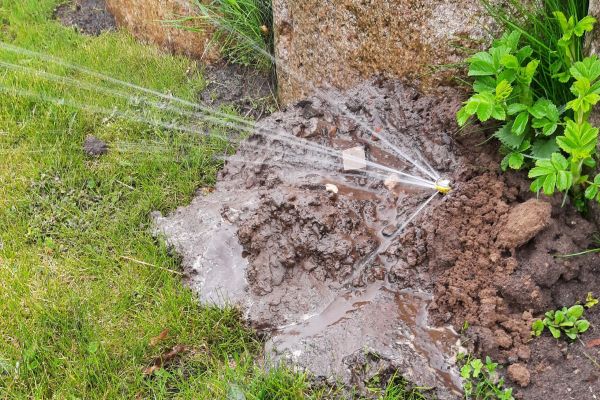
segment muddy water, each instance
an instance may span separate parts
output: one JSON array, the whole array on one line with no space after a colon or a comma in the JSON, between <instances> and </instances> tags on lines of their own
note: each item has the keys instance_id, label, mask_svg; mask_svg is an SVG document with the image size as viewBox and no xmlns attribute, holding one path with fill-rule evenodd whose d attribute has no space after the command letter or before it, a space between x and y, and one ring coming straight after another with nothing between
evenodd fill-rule
<instances>
[{"instance_id":1,"label":"muddy water","mask_svg":"<svg viewBox=\"0 0 600 400\"><path fill-rule=\"evenodd\" d=\"M382 282L376 282L361 290L345 292L337 297L319 312L303 316L302 320L273 330L268 347L289 356L295 362L304 358L316 356L311 349L310 343L321 337L335 337L336 347L350 353L361 350L365 340L386 343L391 346L401 344L411 347L426 362L422 367L429 369L436 378L432 386L445 386L460 395L460 377L454 366L453 356L459 345L459 336L451 327L433 328L428 325L427 307L432 297L425 293L407 290L396 292ZM368 325L355 326L357 321L368 321ZM396 328L391 333L388 328L390 323Z\"/></svg>"},{"instance_id":2,"label":"muddy water","mask_svg":"<svg viewBox=\"0 0 600 400\"><path fill-rule=\"evenodd\" d=\"M432 194L432 190L398 185L390 191L381 181L362 171L348 173L335 165L325 168L308 146L287 146L283 140L252 136L224 168L213 194L195 197L192 204L167 217L154 216L158 229L181 256L190 284L204 301L231 302L240 305L252 326L270 334L266 352L271 361L290 360L318 376L336 379L360 387L381 370L395 371L417 384L435 388L440 400L458 398L458 371L452 362L457 340L456 334L448 327L429 327L427 307L431 299L426 293L431 288L421 267L426 260L426 248L414 245L423 217L442 200L436 196L401 236L394 233ZM446 151L449 121L427 123L431 107L414 108L415 94L400 84L389 89L369 86L357 89L351 96L370 98L363 108L364 118L386 112L394 124L405 126L407 134L394 143L415 160L420 152L437 156L426 158L441 173L447 175L457 166L454 156ZM367 142L369 135L333 114L317 98L308 103L320 110L317 125L301 105L261 121L261 127L291 132L338 151L364 143L369 160L391 167L409 167L389 152ZM336 184L337 194L326 191L325 184ZM422 129L434 131L430 141ZM324 127L318 132L307 131L312 126Z\"/></svg>"}]
</instances>

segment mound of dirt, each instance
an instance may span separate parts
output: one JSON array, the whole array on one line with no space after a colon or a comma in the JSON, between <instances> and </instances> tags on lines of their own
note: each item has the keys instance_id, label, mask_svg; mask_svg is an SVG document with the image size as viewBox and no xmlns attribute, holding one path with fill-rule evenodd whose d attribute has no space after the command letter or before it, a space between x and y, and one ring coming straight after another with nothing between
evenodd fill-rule
<instances>
[{"instance_id":1,"label":"mound of dirt","mask_svg":"<svg viewBox=\"0 0 600 400\"><path fill-rule=\"evenodd\" d=\"M567 259L554 258L554 254L585 250L595 227L570 209L548 199L534 200L525 178L516 173L500 174L495 146L475 146L485 140L478 132L457 138L454 115L462 99L453 89L443 89L440 96L425 96L406 84L374 79L342 95L336 93L308 99L261 121L256 132L225 165L214 193L196 198L193 203L168 217L156 216L158 229L181 255L190 283L205 301L220 301L224 297L241 305L250 323L271 335L267 347L274 358L291 360L321 376L339 376L348 384L364 386L373 373L364 375L375 358L379 368L396 370L409 380L435 388L439 399L459 398L460 380L452 358L457 350L458 335L447 324L459 329L469 323L467 346L478 354L511 364L519 398L540 399L537 388L552 380L563 384L559 392L584 398L599 388L593 361L583 361L576 376L569 375L572 364L556 362L549 368L542 368L548 337L530 341L531 319L551 308L572 304L600 285L597 258L593 255ZM453 191L443 197L410 185L384 186L385 174L362 171L346 172L336 151L362 145L371 161L421 177L427 163L453 182ZM583 345L570 344L571 355L583 350ZM430 202L414 220L409 220L425 201ZM600 355L596 348L584 350L593 359ZM594 308L588 314L593 323L598 313ZM530 372L530 383L523 378Z\"/></svg>"},{"instance_id":2,"label":"mound of dirt","mask_svg":"<svg viewBox=\"0 0 600 400\"><path fill-rule=\"evenodd\" d=\"M77 0L61 4L55 11L55 18L59 20L65 26L73 27L79 32L90 35L97 36L106 31L112 31L116 29L116 23L114 18L107 9L105 0Z\"/></svg>"}]
</instances>

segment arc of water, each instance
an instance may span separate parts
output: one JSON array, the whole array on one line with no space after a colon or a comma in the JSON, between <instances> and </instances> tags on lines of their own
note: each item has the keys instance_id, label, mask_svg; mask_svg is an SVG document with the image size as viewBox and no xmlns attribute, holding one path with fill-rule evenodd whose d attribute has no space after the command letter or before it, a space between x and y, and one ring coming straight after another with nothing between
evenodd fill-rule
<instances>
[{"instance_id":1,"label":"arc of water","mask_svg":"<svg viewBox=\"0 0 600 400\"><path fill-rule=\"evenodd\" d=\"M396 146L391 143L383 132L377 132L361 119L353 114L348 115L346 111L335 104L335 99L316 86L313 82L301 77L281 62L278 63L274 56L256 44L252 39L240 32L234 30L222 24L214 16L208 16L208 19L218 26L227 30L231 33L241 38L245 41L263 56L268 57L277 68L281 68L286 74L294 78L299 82L307 85L321 97L327 100L329 104L344 115L350 118L359 124L364 129L368 131L373 137L377 137L399 156L410 163L423 173L433 179L434 181L440 178L438 173L432 173L415 161Z\"/></svg>"},{"instance_id":2,"label":"arc of water","mask_svg":"<svg viewBox=\"0 0 600 400\"><path fill-rule=\"evenodd\" d=\"M325 166L321 164L324 161L314 158L306 161L311 161L311 165L307 165L301 162L289 161L262 160L258 161L239 157L233 158L225 156L218 156L217 159L230 162L241 162L249 164L261 165L266 164L284 167L288 167L292 164L295 164L313 169L318 166L323 171L330 170L329 166ZM427 184L419 181L406 179L395 179L394 181L402 184L420 187L430 189L435 189L435 183ZM373 179L384 180L388 178L388 176L372 171L364 171L364 175Z\"/></svg>"},{"instance_id":3,"label":"arc of water","mask_svg":"<svg viewBox=\"0 0 600 400\"><path fill-rule=\"evenodd\" d=\"M51 56L25 49L2 42L0 42L0 48L17 53L36 57L53 62L58 65L75 70L114 84L120 85L159 97L169 101L174 101L198 109L204 108L197 104L176 97L171 95L166 95L160 92L123 81L114 78L78 65L72 64ZM344 110L335 104L334 99L329 95L309 81L300 77L284 65L280 63L278 67L283 68L285 73L293 77L299 82L307 84L333 107L356 122L374 137L378 137L383 143L391 149L399 156L407 161L421 171L434 180L439 179L439 174L430 172L390 142L383 132L377 132L362 120L353 114L349 114ZM258 46L250 39L244 35L238 32L231 32L240 36L262 54L270 58L274 64L276 61L275 57ZM214 112L214 114L228 118L233 118L229 114L218 112ZM239 117L234 117L237 121L243 124L249 122ZM214 24L219 22L213 19Z\"/></svg>"},{"instance_id":4,"label":"arc of water","mask_svg":"<svg viewBox=\"0 0 600 400\"><path fill-rule=\"evenodd\" d=\"M0 61L0 65L15 70L36 74L54 82L65 83L80 88L99 91L99 92L123 98L131 102L137 98L116 90L105 88L79 80L68 77L61 76L10 63ZM244 121L249 126L241 125L235 123L214 118L209 115L196 113L183 112L178 108L150 101L150 105L161 109L165 108L176 112L182 115L200 117L210 122L223 126L247 132L251 131L251 124L246 120L236 117L231 119ZM255 133L263 133L271 137L275 137L289 143L301 141L298 145L305 147L318 147L324 152L332 152L330 148L290 135L284 133L266 129L263 127L255 129ZM161 124L158 126L174 129L178 129L187 132L193 131L192 127L181 129L180 125L171 124L167 125ZM412 179L417 179L429 184L430 182L409 174L394 170L395 172ZM209 111L217 115L230 116L230 114L226 114L213 110ZM60 65L66 64L75 68L79 69L79 67L66 63L61 62ZM42 54L33 52L33 54L43 56ZM231 140L231 138L220 137L224 139ZM93 110L100 110L97 106ZM125 114L119 113L120 117ZM83 71L88 71L84 67ZM202 108L204 111L208 108Z\"/></svg>"},{"instance_id":5,"label":"arc of water","mask_svg":"<svg viewBox=\"0 0 600 400\"><path fill-rule=\"evenodd\" d=\"M89 111L100 114L111 115L116 115L137 122L144 123L167 129L174 129L193 134L197 134L198 130L188 127L174 124L155 121L145 118L132 116L115 109L111 109L74 102L63 98L59 98L36 93L31 90L10 88L4 85L0 85L0 91L9 92L13 92L19 95L34 98L53 103L57 105L64 105ZM423 187L430 187L434 182L422 180L422 179L368 160L363 160L348 154L347 159L358 162L363 161L369 166L378 170L401 175L424 182ZM314 151L322 155L327 155L336 157L340 157L339 153L332 149L327 148L323 146L323 148L315 146L314 148L307 147L307 151ZM300 139L294 136L286 135L282 135L279 139L293 145L307 146L307 143L314 145L314 142L298 143ZM220 135L213 135L226 141L231 139Z\"/></svg>"}]
</instances>

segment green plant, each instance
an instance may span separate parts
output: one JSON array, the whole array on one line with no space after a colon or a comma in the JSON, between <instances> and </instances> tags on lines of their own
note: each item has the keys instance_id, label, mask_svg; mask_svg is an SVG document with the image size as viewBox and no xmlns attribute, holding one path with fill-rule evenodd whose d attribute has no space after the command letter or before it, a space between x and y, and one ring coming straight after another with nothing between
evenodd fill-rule
<instances>
[{"instance_id":1,"label":"green plant","mask_svg":"<svg viewBox=\"0 0 600 400\"><path fill-rule=\"evenodd\" d=\"M570 308L564 307L560 310L553 310L545 313L545 318L541 320L539 319L533 322L532 327L532 335L537 337L540 336L544 329L548 328L553 337L557 339L561 337L561 331L569 338L573 340L577 338L579 334L587 331L590 325L588 321L582 317L584 311L584 307L578 304L571 307Z\"/></svg>"},{"instance_id":2,"label":"green plant","mask_svg":"<svg viewBox=\"0 0 600 400\"><path fill-rule=\"evenodd\" d=\"M252 66L264 71L270 71L273 66L274 40L273 27L272 4L271 0L214 0L208 5L199 0L193 0L200 15L196 17L190 17L173 21L177 27L188 30L197 31L205 29L206 25L214 27L215 32L210 43L217 44L220 48L221 54L230 62L246 66ZM203 23L200 27L188 24L189 20L199 20Z\"/></svg>"},{"instance_id":3,"label":"green plant","mask_svg":"<svg viewBox=\"0 0 600 400\"><path fill-rule=\"evenodd\" d=\"M522 35L523 44L532 47L532 57L540 61L537 75L532 85L532 89L537 97L546 97L555 104L565 104L571 96L568 82L561 82L556 76L562 72L568 71L572 63L583 59L583 35L578 35L589 19L579 24L588 14L588 0L541 0L534 2L524 2L520 0L511 0L501 3L485 0L481 0L488 13L502 26L508 31L519 31ZM561 13L567 22L567 27L563 30L558 18L562 18L556 13ZM563 43L567 44L569 55L559 51ZM578 24L577 32L568 36Z\"/></svg>"},{"instance_id":4,"label":"green plant","mask_svg":"<svg viewBox=\"0 0 600 400\"><path fill-rule=\"evenodd\" d=\"M506 33L499 39L494 41L491 48L487 51L477 53L470 58L468 75L474 78L473 87L475 94L471 96L457 114L458 123L462 126L474 115L481 123L492 119L505 122L495 135L502 143L502 151L506 153L501 165L503 169L511 168L518 169L524 166L526 158L547 158L559 148L552 139L558 127L560 115L558 108L547 98L535 98L531 86L539 65L539 60L531 58L532 50L530 46L519 46L522 34L518 31Z\"/></svg>"},{"instance_id":5,"label":"green plant","mask_svg":"<svg viewBox=\"0 0 600 400\"><path fill-rule=\"evenodd\" d=\"M513 400L512 388L503 388L504 384L504 380L498 376L497 370L498 364L491 361L490 357L486 357L485 364L481 359L472 357L464 354L459 354L459 360L462 364L461 371L461 376L463 380L463 389L466 400L482 400L486 399L505 400Z\"/></svg>"},{"instance_id":6,"label":"green plant","mask_svg":"<svg viewBox=\"0 0 600 400\"><path fill-rule=\"evenodd\" d=\"M551 12L562 33L551 53L554 58L548 70L540 69L545 83L550 73L553 80L563 84L570 82L570 95L564 105L559 107L549 98L541 97L539 93L548 93L550 88L537 89L541 60L533 57L534 51L532 45L520 43L532 43L532 35L524 34L521 28L506 33L499 39L494 41L489 51L479 52L469 58L469 76L474 77L473 88L474 92L457 114L457 121L462 127L472 116L482 122L490 120L502 121L504 125L493 135L502 143L501 152L506 154L501 163L502 170L511 169L531 168L528 176L533 179L530 190L552 196L556 191L572 194L577 208L583 211L585 207L584 199L600 201L600 176L590 179L587 171L595 167L596 146L599 131L588 122L590 112L600 99L600 60L595 56L579 59L582 36L593 29L596 19L588 15L578 20L573 14L568 17L559 9Z\"/></svg>"},{"instance_id":7,"label":"green plant","mask_svg":"<svg viewBox=\"0 0 600 400\"><path fill-rule=\"evenodd\" d=\"M588 121L592 107L600 101L600 61L595 55L573 64L569 71L569 75L574 81L571 87L571 91L576 97L566 104L566 109L572 111L572 119L568 115L564 118L562 135L556 136L556 143L568 158L557 152L551 155L550 160L536 160L535 167L530 170L529 177L534 179L531 185L531 189L536 192L542 190L546 195L551 195L557 190L563 192L572 191L576 201L581 201L582 192L585 187L583 194L587 199L600 201L599 189L600 185L600 177L596 176L592 182L585 173L585 170L595 167L596 146L598 138L598 128L593 127Z\"/></svg>"}]
</instances>

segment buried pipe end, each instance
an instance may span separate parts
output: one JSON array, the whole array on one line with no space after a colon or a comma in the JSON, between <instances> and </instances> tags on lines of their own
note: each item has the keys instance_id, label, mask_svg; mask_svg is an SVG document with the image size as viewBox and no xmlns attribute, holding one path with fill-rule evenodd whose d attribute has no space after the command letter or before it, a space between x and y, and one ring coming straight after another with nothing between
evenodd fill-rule
<instances>
[{"instance_id":1,"label":"buried pipe end","mask_svg":"<svg viewBox=\"0 0 600 400\"><path fill-rule=\"evenodd\" d=\"M450 180L449 180L445 178L439 178L435 183L435 189L440 193L444 195L445 194L449 193L452 189L451 185L450 184Z\"/></svg>"}]
</instances>

